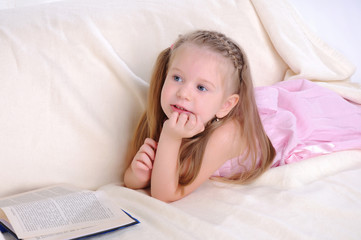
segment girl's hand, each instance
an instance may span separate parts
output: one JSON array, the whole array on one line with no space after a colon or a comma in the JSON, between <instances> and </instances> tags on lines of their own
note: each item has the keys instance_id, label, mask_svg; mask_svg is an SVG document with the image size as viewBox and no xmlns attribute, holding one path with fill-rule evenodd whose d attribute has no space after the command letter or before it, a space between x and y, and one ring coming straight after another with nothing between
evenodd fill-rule
<instances>
[{"instance_id":1,"label":"girl's hand","mask_svg":"<svg viewBox=\"0 0 361 240\"><path fill-rule=\"evenodd\" d=\"M163 126L163 131L167 133L169 135L177 139L188 138L192 137L201 132L204 131L204 125L200 118L197 116L193 114L189 114L183 113L179 114L178 112L173 112L169 119L165 121L164 125Z\"/></svg>"},{"instance_id":2,"label":"girl's hand","mask_svg":"<svg viewBox=\"0 0 361 240\"><path fill-rule=\"evenodd\" d=\"M134 157L132 161L131 166L132 171L137 179L141 182L149 182L151 177L152 170L155 157L156 147L157 149L157 144L154 140L150 138L146 138L144 143L140 148Z\"/></svg>"}]
</instances>

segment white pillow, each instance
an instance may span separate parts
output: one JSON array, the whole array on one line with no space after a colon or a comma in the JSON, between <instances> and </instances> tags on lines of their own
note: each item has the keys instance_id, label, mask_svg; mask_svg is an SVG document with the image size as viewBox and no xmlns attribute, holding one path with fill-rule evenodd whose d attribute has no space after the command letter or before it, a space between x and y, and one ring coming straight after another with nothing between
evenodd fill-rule
<instances>
[{"instance_id":1,"label":"white pillow","mask_svg":"<svg viewBox=\"0 0 361 240\"><path fill-rule=\"evenodd\" d=\"M236 40L247 51L254 77L255 85L269 85L283 79L287 67L274 50L250 2L246 1L193 0L173 1L155 0L151 1L117 0L71 0L0 11L0 153L1 181L0 196L61 182L72 183L85 188L95 188L110 182L120 182L124 169L124 156L131 136L140 114L144 109L147 85L155 59L161 50L171 45L179 34L197 29L208 29L221 31Z\"/></svg>"}]
</instances>

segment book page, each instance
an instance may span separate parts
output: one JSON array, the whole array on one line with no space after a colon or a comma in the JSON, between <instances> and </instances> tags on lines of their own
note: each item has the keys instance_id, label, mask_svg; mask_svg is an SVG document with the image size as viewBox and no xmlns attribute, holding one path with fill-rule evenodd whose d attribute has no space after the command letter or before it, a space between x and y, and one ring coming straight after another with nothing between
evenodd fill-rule
<instances>
[{"instance_id":1,"label":"book page","mask_svg":"<svg viewBox=\"0 0 361 240\"><path fill-rule=\"evenodd\" d=\"M8 197L2 198L0 200L0 208L3 207L10 206L22 203L30 202L39 200L51 197L54 197L68 194L81 191L81 189L71 186L63 184L61 185L57 185L32 191L26 192L27 193L22 193Z\"/></svg>"},{"instance_id":2,"label":"book page","mask_svg":"<svg viewBox=\"0 0 361 240\"><path fill-rule=\"evenodd\" d=\"M70 231L76 229L84 229L98 225L106 224L107 220L111 222L111 226L115 227L124 224L128 224L135 221L108 200L105 195L100 192L86 191L66 193L65 195L59 194L52 195L48 192L44 194L44 190L39 190L40 194L34 192L28 193L32 195L22 194L15 199L7 199L19 204L12 204L2 208L19 238L28 238L43 235L48 235L53 233ZM47 195L49 194L53 196L51 198L39 197L39 195ZM29 198L31 201L27 203L24 199ZM37 195L37 200L34 202L34 195Z\"/></svg>"},{"instance_id":3,"label":"book page","mask_svg":"<svg viewBox=\"0 0 361 240\"><path fill-rule=\"evenodd\" d=\"M4 212L1 208L3 207L16 205L22 203L30 202L40 200L45 198L58 196L76 192L81 191L81 189L65 184L60 184L53 186L44 188L26 192L10 196L11 197L5 197L0 199L0 220L6 227L12 231L14 231L14 230L11 224L10 226L9 220Z\"/></svg>"}]
</instances>

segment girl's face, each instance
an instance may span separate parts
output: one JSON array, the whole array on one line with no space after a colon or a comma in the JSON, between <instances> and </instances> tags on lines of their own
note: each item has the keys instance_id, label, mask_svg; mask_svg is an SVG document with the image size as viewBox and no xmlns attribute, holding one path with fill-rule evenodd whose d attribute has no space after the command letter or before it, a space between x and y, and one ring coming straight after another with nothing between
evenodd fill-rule
<instances>
[{"instance_id":1,"label":"girl's face","mask_svg":"<svg viewBox=\"0 0 361 240\"><path fill-rule=\"evenodd\" d=\"M233 75L235 71L231 61L210 49L186 43L176 49L175 56L171 59L166 78L161 93L161 106L168 119L172 112L176 111L180 113L194 114L205 124L215 117L222 118L232 109L239 99L237 94L232 94L231 83L233 80Z\"/></svg>"}]
</instances>

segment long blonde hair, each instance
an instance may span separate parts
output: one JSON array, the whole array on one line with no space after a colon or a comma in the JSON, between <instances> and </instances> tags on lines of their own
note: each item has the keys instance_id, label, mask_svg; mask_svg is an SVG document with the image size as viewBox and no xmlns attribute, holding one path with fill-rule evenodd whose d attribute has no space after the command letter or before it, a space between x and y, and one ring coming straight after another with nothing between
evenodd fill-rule
<instances>
[{"instance_id":1,"label":"long blonde hair","mask_svg":"<svg viewBox=\"0 0 361 240\"><path fill-rule=\"evenodd\" d=\"M161 107L160 101L162 88L167 75L168 67L177 48L185 43L189 43L208 48L231 60L237 72L237 93L240 98L237 104L228 115L219 121L212 120L206 125L205 130L201 133L188 139L183 139L178 159L179 173L179 184L185 186L193 182L199 173L205 149L209 138L213 131L226 121L232 120L236 120L241 127L241 135L246 141L246 148L240 159L240 165L250 158L252 162L251 167L243 167L246 170L221 180L242 183L248 182L261 175L264 171L268 169L275 155L275 151L263 128L258 112L254 95L254 90L249 67L247 60L240 47L230 39L221 33L210 31L196 31L179 37L177 41L170 47L162 51L158 57L154 67L149 90L147 107L139 122L129 150L128 159L130 161L144 142L145 138L149 137L158 142L162 128L164 122L167 118Z\"/></svg>"}]
</instances>

